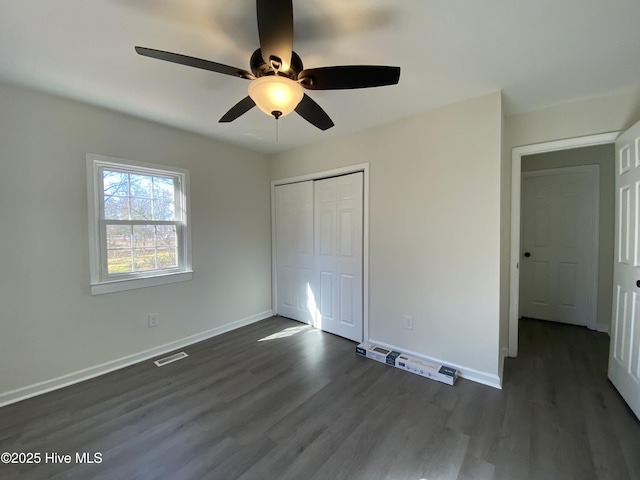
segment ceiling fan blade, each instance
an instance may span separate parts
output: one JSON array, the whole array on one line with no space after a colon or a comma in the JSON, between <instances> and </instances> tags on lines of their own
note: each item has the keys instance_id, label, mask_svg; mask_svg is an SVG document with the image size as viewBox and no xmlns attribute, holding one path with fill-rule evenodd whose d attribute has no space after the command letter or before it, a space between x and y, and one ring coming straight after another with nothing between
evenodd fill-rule
<instances>
[{"instance_id":1,"label":"ceiling fan blade","mask_svg":"<svg viewBox=\"0 0 640 480\"><path fill-rule=\"evenodd\" d=\"M298 79L303 87L312 90L331 90L364 88L384 86L397 84L400 76L400 67L384 66L334 66L303 70L298 76Z\"/></svg>"},{"instance_id":2,"label":"ceiling fan blade","mask_svg":"<svg viewBox=\"0 0 640 480\"><path fill-rule=\"evenodd\" d=\"M260 45L262 56L267 65L271 65L270 58L281 64L280 70L288 70L291 62L293 43L293 11L292 0L256 0L257 20Z\"/></svg>"},{"instance_id":3,"label":"ceiling fan blade","mask_svg":"<svg viewBox=\"0 0 640 480\"><path fill-rule=\"evenodd\" d=\"M256 105L251 97L247 96L231 108L219 121L221 123L226 123L231 122L239 117L245 113Z\"/></svg>"},{"instance_id":4,"label":"ceiling fan blade","mask_svg":"<svg viewBox=\"0 0 640 480\"><path fill-rule=\"evenodd\" d=\"M295 109L296 112L311 124L324 131L334 126L334 123L324 110L312 99L308 95L304 94L303 98Z\"/></svg>"},{"instance_id":5,"label":"ceiling fan blade","mask_svg":"<svg viewBox=\"0 0 640 480\"><path fill-rule=\"evenodd\" d=\"M135 50L140 55L201 69L223 74L248 79L254 79L255 77L252 73L238 68L210 61L188 56L159 50L136 46Z\"/></svg>"}]
</instances>

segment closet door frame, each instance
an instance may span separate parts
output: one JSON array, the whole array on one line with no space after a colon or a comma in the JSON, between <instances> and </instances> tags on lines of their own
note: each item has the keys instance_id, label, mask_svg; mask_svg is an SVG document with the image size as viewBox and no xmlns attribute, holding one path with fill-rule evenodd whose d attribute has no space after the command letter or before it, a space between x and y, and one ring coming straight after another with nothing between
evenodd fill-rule
<instances>
[{"instance_id":1,"label":"closet door frame","mask_svg":"<svg viewBox=\"0 0 640 480\"><path fill-rule=\"evenodd\" d=\"M275 187L279 185L318 180L343 175L359 172L363 172L363 252L362 264L363 270L362 274L363 322L363 341L369 341L369 170L370 166L368 162L303 175L275 180L271 181L271 207L272 253L272 305L273 313L277 315L277 288L276 267L277 263L276 246L276 229L275 220L276 216Z\"/></svg>"}]
</instances>

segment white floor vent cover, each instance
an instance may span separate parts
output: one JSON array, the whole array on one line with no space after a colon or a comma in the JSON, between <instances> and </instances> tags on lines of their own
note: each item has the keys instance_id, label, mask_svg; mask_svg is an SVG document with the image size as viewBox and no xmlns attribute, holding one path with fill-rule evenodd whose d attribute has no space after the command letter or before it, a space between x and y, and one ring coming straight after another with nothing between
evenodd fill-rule
<instances>
[{"instance_id":1,"label":"white floor vent cover","mask_svg":"<svg viewBox=\"0 0 640 480\"><path fill-rule=\"evenodd\" d=\"M164 358L154 361L154 364L159 367L163 366L168 364L182 359L188 357L188 355L184 352L181 352L174 354Z\"/></svg>"}]
</instances>

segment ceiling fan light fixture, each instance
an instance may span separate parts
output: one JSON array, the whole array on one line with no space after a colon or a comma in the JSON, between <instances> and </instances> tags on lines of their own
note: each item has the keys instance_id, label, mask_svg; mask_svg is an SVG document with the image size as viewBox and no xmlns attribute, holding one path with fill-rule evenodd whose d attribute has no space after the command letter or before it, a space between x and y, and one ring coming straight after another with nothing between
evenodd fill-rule
<instances>
[{"instance_id":1,"label":"ceiling fan light fixture","mask_svg":"<svg viewBox=\"0 0 640 480\"><path fill-rule=\"evenodd\" d=\"M285 116L290 113L295 109L302 99L304 94L301 85L297 82L286 77L275 75L270 75L257 78L249 83L248 92L250 97L262 111L277 118L281 116ZM273 112L279 112L277 115Z\"/></svg>"}]
</instances>

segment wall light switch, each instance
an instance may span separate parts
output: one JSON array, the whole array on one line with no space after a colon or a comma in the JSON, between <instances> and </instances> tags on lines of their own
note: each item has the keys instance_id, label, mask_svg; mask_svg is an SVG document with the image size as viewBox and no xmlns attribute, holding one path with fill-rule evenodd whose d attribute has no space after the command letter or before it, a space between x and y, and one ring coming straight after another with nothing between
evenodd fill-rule
<instances>
[{"instance_id":1,"label":"wall light switch","mask_svg":"<svg viewBox=\"0 0 640 480\"><path fill-rule=\"evenodd\" d=\"M411 316L405 315L404 318L404 328L410 330L414 329L413 328L413 317Z\"/></svg>"},{"instance_id":2,"label":"wall light switch","mask_svg":"<svg viewBox=\"0 0 640 480\"><path fill-rule=\"evenodd\" d=\"M150 328L158 325L158 314L156 313L150 313L148 316L148 325Z\"/></svg>"}]
</instances>

